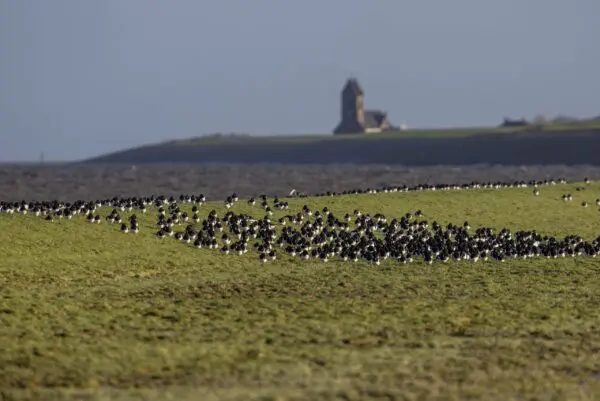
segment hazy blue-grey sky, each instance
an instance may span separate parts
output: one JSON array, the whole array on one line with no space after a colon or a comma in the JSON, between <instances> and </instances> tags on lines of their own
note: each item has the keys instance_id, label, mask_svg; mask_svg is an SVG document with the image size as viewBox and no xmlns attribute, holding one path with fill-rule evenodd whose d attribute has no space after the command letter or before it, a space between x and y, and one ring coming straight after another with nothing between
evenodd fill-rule
<instances>
[{"instance_id":1,"label":"hazy blue-grey sky","mask_svg":"<svg viewBox=\"0 0 600 401\"><path fill-rule=\"evenodd\" d=\"M225 0L0 0L0 161L36 160L42 150L47 160L73 160L141 144L216 132L244 132L255 134L329 133L339 121L339 91L348 75L356 76L364 87L366 107L388 110L392 123L418 127L485 125L498 124L503 116L532 117L538 113L588 117L600 114L600 0L591 0Z\"/></svg>"}]
</instances>

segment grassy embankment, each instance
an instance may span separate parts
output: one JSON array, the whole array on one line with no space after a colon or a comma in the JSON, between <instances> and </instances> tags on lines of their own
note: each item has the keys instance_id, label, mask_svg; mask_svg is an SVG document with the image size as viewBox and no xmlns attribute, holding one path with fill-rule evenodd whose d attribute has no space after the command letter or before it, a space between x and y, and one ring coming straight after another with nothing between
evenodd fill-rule
<instances>
[{"instance_id":1,"label":"grassy embankment","mask_svg":"<svg viewBox=\"0 0 600 401\"><path fill-rule=\"evenodd\" d=\"M231 135L227 134L217 135L211 135L172 141L171 143L188 146L207 145L244 144L304 143L312 142L346 140L356 140L418 138L428 138L432 139L447 138L461 138L478 135L501 134L517 134L521 132L550 132L596 130L600 130L600 121L576 123L555 123L544 125L542 130L536 130L531 127L526 128L512 127L479 127L424 129L411 129L407 131L389 132L363 135L349 134L342 135L322 134L257 136L245 135Z\"/></svg>"}]
</instances>

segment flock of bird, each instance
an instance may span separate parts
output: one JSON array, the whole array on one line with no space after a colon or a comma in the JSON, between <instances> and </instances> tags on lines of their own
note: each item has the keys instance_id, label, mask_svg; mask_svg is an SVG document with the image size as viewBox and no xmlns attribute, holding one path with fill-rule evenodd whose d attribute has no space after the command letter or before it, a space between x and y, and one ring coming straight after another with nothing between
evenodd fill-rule
<instances>
[{"instance_id":1,"label":"flock of bird","mask_svg":"<svg viewBox=\"0 0 600 401\"><path fill-rule=\"evenodd\" d=\"M503 261L517 258L524 259L536 257L554 258L583 255L593 257L600 255L600 237L590 242L575 234L559 239L532 231L520 231L513 233L507 229L496 230L486 227L472 229L467 221L459 225L450 224L446 226L424 220L421 210L395 218L389 218L380 213L372 215L356 210L337 216L328 209L313 210L306 204L297 213L290 213L288 202L277 197L269 198L265 195L248 199L248 205L262 209L264 217L258 218L231 210L240 201L236 193L223 200L226 211L222 217L213 209L202 219L200 211L207 198L201 195L182 195L178 198L161 196L118 198L90 201L79 200L71 203L56 201L0 202L0 213L31 214L42 217L49 222L59 219L71 219L82 214L92 225L106 222L119 225L122 232L139 233L140 227L136 213L145 214L151 207L157 210L155 238L171 238L197 248L217 249L224 254L244 255L254 248L261 263L272 261L280 255L307 260L311 259L326 262L334 259L357 262L362 260L378 265L387 258L403 264L419 259L426 263L468 260L473 262L490 260ZM538 197L541 186L567 183L565 179L539 181L502 183L494 182L457 185L420 185L412 187L401 186L316 194L312 196L328 196L388 192L468 190L482 188L522 188L533 187L533 194ZM110 208L111 212L102 219L99 208ZM286 213L281 217L271 219L275 210ZM565 201L573 200L571 194L566 194L561 197ZM191 213L182 209L183 205L191 205ZM293 189L291 196L300 197ZM126 212L131 214L125 218L120 215ZM600 198L595 203L600 206Z\"/></svg>"}]
</instances>

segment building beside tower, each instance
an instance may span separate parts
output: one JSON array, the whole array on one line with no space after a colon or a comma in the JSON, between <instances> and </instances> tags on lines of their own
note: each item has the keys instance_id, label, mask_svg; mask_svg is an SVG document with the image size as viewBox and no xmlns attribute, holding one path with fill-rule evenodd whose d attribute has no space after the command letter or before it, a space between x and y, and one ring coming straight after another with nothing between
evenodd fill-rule
<instances>
[{"instance_id":1,"label":"building beside tower","mask_svg":"<svg viewBox=\"0 0 600 401\"><path fill-rule=\"evenodd\" d=\"M384 131L389 131L394 129L389 120L386 112L379 110L365 110L364 103L364 92L356 78L349 78L341 92L341 120L332 133L336 134L365 133L378 133Z\"/></svg>"}]
</instances>

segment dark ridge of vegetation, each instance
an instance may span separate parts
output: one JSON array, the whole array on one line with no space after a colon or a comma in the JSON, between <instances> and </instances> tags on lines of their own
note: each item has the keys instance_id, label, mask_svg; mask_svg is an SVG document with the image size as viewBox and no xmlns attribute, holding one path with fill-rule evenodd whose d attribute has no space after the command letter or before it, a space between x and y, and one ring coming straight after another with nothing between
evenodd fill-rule
<instances>
[{"instance_id":1,"label":"dark ridge of vegetation","mask_svg":"<svg viewBox=\"0 0 600 401\"><path fill-rule=\"evenodd\" d=\"M152 163L241 163L246 164L269 163L292 164L398 164L415 166L493 164L510 165L547 165L558 164L575 165L600 163L600 130L576 131L521 132L517 134L499 133L448 138L425 137L421 138L397 138L375 135L363 136L367 139L358 140L345 137L336 140L285 142L255 141L254 139L226 144L213 143L208 146L185 146L175 141L117 152L87 160L82 163L131 163L135 164Z\"/></svg>"}]
</instances>

